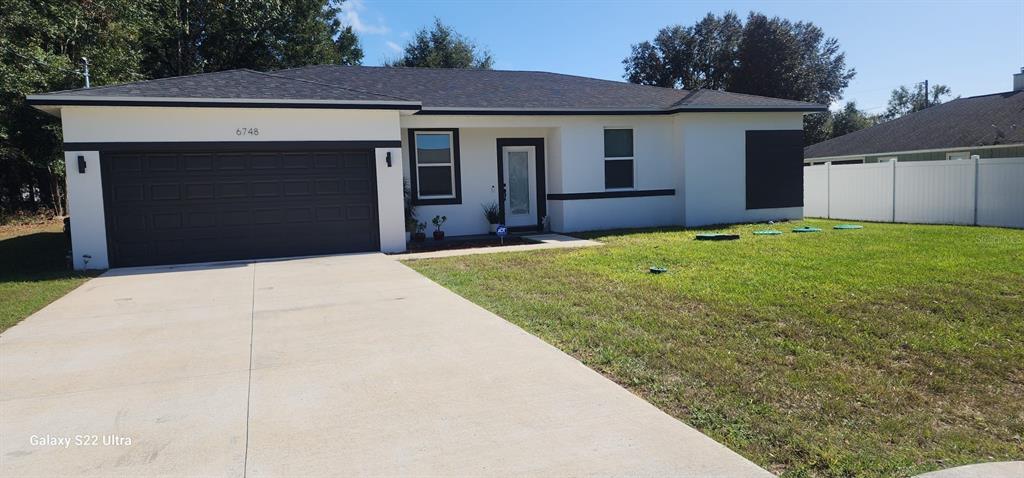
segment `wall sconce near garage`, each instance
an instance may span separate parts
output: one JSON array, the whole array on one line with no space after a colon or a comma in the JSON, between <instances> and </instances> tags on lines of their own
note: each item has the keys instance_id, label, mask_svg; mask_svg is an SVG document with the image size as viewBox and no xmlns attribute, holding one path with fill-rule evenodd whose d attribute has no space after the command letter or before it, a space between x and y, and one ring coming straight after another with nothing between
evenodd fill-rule
<instances>
[{"instance_id":1,"label":"wall sconce near garage","mask_svg":"<svg viewBox=\"0 0 1024 478\"><path fill-rule=\"evenodd\" d=\"M83 175L86 171L86 161L83 155L82 155L77 156L78 172Z\"/></svg>"},{"instance_id":2,"label":"wall sconce near garage","mask_svg":"<svg viewBox=\"0 0 1024 478\"><path fill-rule=\"evenodd\" d=\"M387 167L392 167L392 154L391 152L387 152L385 157L386 161Z\"/></svg>"}]
</instances>

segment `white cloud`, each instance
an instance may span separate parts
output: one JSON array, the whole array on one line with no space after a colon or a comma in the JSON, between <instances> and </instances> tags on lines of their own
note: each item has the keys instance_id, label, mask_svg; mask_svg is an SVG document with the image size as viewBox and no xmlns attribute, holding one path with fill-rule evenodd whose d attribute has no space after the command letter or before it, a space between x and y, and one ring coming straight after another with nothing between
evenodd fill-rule
<instances>
[{"instance_id":1,"label":"white cloud","mask_svg":"<svg viewBox=\"0 0 1024 478\"><path fill-rule=\"evenodd\" d=\"M403 48L399 45L396 43L392 41L385 41L385 45L390 49L396 52L402 52Z\"/></svg>"},{"instance_id":2,"label":"white cloud","mask_svg":"<svg viewBox=\"0 0 1024 478\"><path fill-rule=\"evenodd\" d=\"M364 12L366 8L362 0L347 0L342 5L341 12L338 17L344 26L351 26L356 33L369 34L385 34L391 30L382 22L376 25L366 23L360 16L360 12Z\"/></svg>"}]
</instances>

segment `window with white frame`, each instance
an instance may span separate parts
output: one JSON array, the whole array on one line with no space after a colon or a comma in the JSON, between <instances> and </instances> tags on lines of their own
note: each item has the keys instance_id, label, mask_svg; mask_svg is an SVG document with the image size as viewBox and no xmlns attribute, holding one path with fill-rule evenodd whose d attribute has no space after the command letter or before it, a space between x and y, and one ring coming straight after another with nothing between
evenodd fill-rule
<instances>
[{"instance_id":1,"label":"window with white frame","mask_svg":"<svg viewBox=\"0 0 1024 478\"><path fill-rule=\"evenodd\" d=\"M414 188L415 197L419 202L427 204L457 203L459 198L458 170L457 133L454 129L442 131L414 131L412 135L413 161Z\"/></svg>"},{"instance_id":2,"label":"window with white frame","mask_svg":"<svg viewBox=\"0 0 1024 478\"><path fill-rule=\"evenodd\" d=\"M634 180L635 165L634 160L634 133L632 128L604 128L604 165L605 189L631 189L635 187Z\"/></svg>"}]
</instances>

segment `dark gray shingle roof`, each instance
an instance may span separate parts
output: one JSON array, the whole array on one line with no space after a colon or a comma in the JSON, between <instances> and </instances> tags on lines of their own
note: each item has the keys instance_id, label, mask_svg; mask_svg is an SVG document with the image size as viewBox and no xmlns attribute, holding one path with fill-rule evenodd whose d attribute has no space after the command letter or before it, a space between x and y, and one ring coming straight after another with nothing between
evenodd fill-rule
<instances>
[{"instance_id":1,"label":"dark gray shingle roof","mask_svg":"<svg viewBox=\"0 0 1024 478\"><path fill-rule=\"evenodd\" d=\"M329 101L364 101L368 102L391 101L412 101L405 98L359 90L336 85L323 84L312 81L243 69L165 78L124 84L52 92L33 96L39 98L84 97L100 99L105 98L139 98L225 99L240 100L306 100Z\"/></svg>"},{"instance_id":2,"label":"dark gray shingle roof","mask_svg":"<svg viewBox=\"0 0 1024 478\"><path fill-rule=\"evenodd\" d=\"M862 130L806 147L804 154L805 158L837 157L922 150L1024 143L1024 91L1009 92L957 99L938 105Z\"/></svg>"},{"instance_id":3,"label":"dark gray shingle roof","mask_svg":"<svg viewBox=\"0 0 1024 478\"><path fill-rule=\"evenodd\" d=\"M539 71L368 67L321 65L278 71L278 75L354 87L371 91L385 91L422 101L424 109L526 109L655 110L730 107L794 108L812 110L821 106L803 102L704 90L694 92Z\"/></svg>"},{"instance_id":4,"label":"dark gray shingle roof","mask_svg":"<svg viewBox=\"0 0 1024 478\"><path fill-rule=\"evenodd\" d=\"M523 110L556 112L567 111L626 111L661 113L692 110L697 111L724 109L780 109L798 111L822 110L823 106L803 102L707 90L687 91L545 72L461 69L407 68L320 65L264 73L248 70L234 70L84 89L69 90L30 96L29 101L34 104L58 104L62 101L176 99L188 99L198 101L322 101L380 103L389 102L412 102L426 111L510 111Z\"/></svg>"}]
</instances>

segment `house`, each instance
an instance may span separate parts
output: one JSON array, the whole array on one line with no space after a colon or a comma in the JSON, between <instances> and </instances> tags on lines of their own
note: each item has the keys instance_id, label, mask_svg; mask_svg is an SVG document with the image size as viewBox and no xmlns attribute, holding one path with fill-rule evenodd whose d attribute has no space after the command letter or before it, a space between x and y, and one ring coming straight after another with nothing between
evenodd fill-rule
<instances>
[{"instance_id":1,"label":"house","mask_svg":"<svg viewBox=\"0 0 1024 478\"><path fill-rule=\"evenodd\" d=\"M1001 158L1024 157L1024 67L1021 71L1013 76L1013 91L957 99L910 114L903 117L806 147L804 151L805 165L871 163L893 161L924 161L970 159L973 155L982 158Z\"/></svg>"},{"instance_id":2,"label":"house","mask_svg":"<svg viewBox=\"0 0 1024 478\"><path fill-rule=\"evenodd\" d=\"M676 90L544 72L329 66L313 66L266 73L236 70L29 96L30 105L62 118L74 267L99 268L368 251L392 252L405 250L403 183L408 182L420 221L445 214L448 236L486 233L489 227L480 206L497 201L507 225L517 231L546 227L558 232L669 225L700 225L802 217L802 116L825 109L822 105L724 92Z\"/></svg>"}]
</instances>

